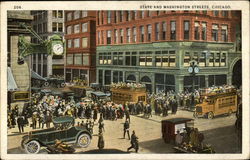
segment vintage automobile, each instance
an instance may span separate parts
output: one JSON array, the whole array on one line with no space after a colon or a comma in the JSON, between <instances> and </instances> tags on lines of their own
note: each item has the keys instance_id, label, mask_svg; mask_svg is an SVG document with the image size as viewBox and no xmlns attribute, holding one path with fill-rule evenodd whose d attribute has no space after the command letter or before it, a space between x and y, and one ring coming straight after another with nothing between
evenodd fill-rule
<instances>
[{"instance_id":1,"label":"vintage automobile","mask_svg":"<svg viewBox=\"0 0 250 160\"><path fill-rule=\"evenodd\" d=\"M44 78L47 80L42 84L46 87L53 85L59 88L62 87L62 88L66 86L66 84L64 79L56 78Z\"/></svg>"},{"instance_id":2,"label":"vintage automobile","mask_svg":"<svg viewBox=\"0 0 250 160\"><path fill-rule=\"evenodd\" d=\"M62 117L57 117L53 119L53 121L54 127L52 128L34 131L29 132L28 135L23 136L22 139L21 143L21 147L25 149L26 153L31 154L35 154L39 153L41 147L45 147L49 145L53 145L55 144L55 140L57 139L63 142L66 142L70 144L75 144L81 147L85 148L89 146L91 142L92 136L90 132L87 128L86 126L74 126L74 117L64 116Z\"/></svg>"},{"instance_id":3,"label":"vintage automobile","mask_svg":"<svg viewBox=\"0 0 250 160\"><path fill-rule=\"evenodd\" d=\"M177 117L179 118L173 118L161 121L162 129L162 137L165 143L175 142L175 137L177 133L177 131L181 131L179 132L182 133L186 127L193 127L194 124L193 119L189 118Z\"/></svg>"}]
</instances>

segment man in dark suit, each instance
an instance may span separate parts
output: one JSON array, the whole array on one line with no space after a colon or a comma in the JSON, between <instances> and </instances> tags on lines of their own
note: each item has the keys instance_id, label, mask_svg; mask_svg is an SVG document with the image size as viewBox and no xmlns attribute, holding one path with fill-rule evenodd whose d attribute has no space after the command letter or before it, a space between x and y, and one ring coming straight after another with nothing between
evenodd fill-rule
<instances>
[{"instance_id":1,"label":"man in dark suit","mask_svg":"<svg viewBox=\"0 0 250 160\"><path fill-rule=\"evenodd\" d=\"M18 129L19 127L19 133L25 132L24 131L24 120L23 116L19 115L17 119Z\"/></svg>"},{"instance_id":2,"label":"man in dark suit","mask_svg":"<svg viewBox=\"0 0 250 160\"><path fill-rule=\"evenodd\" d=\"M123 137L125 140L125 135L127 131L128 137L130 140L129 128L129 126L130 128L129 123L127 119L124 124L124 132Z\"/></svg>"}]
</instances>

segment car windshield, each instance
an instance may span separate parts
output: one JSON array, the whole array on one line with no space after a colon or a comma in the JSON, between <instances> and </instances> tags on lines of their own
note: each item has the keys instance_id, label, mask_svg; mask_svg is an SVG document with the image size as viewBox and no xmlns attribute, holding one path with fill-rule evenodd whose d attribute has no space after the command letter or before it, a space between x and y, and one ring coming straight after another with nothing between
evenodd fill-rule
<instances>
[{"instance_id":1,"label":"car windshield","mask_svg":"<svg viewBox=\"0 0 250 160\"><path fill-rule=\"evenodd\" d=\"M69 128L74 125L72 124L74 123L57 123L59 124L54 124L55 129L58 130L64 130Z\"/></svg>"}]
</instances>

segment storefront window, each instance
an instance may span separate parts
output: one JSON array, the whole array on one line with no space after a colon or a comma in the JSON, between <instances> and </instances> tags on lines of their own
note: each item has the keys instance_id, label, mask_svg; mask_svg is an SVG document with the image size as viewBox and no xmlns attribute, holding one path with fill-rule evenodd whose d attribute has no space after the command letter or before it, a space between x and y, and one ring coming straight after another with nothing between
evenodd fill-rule
<instances>
[{"instance_id":1,"label":"storefront window","mask_svg":"<svg viewBox=\"0 0 250 160\"><path fill-rule=\"evenodd\" d=\"M103 78L103 70L98 70L99 75L98 80L100 85L101 84L102 86Z\"/></svg>"},{"instance_id":2,"label":"storefront window","mask_svg":"<svg viewBox=\"0 0 250 160\"><path fill-rule=\"evenodd\" d=\"M111 71L110 70L106 70L105 73L104 78L105 76L105 85L107 85L111 84Z\"/></svg>"}]
</instances>

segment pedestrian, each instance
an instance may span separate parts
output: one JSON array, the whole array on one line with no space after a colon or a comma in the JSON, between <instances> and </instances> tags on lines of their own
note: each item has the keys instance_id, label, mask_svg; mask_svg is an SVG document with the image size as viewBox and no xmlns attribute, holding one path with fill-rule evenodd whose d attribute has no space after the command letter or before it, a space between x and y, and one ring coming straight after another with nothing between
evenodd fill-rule
<instances>
[{"instance_id":1,"label":"pedestrian","mask_svg":"<svg viewBox=\"0 0 250 160\"><path fill-rule=\"evenodd\" d=\"M128 110L125 110L125 121L128 121L130 124L130 115Z\"/></svg>"},{"instance_id":2,"label":"pedestrian","mask_svg":"<svg viewBox=\"0 0 250 160\"><path fill-rule=\"evenodd\" d=\"M104 124L102 120L99 124L99 128L98 126L99 130L99 132L101 132L105 131L104 126Z\"/></svg>"},{"instance_id":3,"label":"pedestrian","mask_svg":"<svg viewBox=\"0 0 250 160\"><path fill-rule=\"evenodd\" d=\"M24 117L20 115L19 115L17 119L17 121L19 132L20 133L24 132Z\"/></svg>"},{"instance_id":4,"label":"pedestrian","mask_svg":"<svg viewBox=\"0 0 250 160\"><path fill-rule=\"evenodd\" d=\"M178 147L179 146L182 144L183 136L181 135L179 130L178 129L177 134L175 138L175 143Z\"/></svg>"},{"instance_id":5,"label":"pedestrian","mask_svg":"<svg viewBox=\"0 0 250 160\"><path fill-rule=\"evenodd\" d=\"M139 149L138 138L135 134L135 133L134 129L133 132L131 136L131 142L130 140L131 144L131 145L127 150L128 153L130 149L134 148L136 152L137 153Z\"/></svg>"},{"instance_id":6,"label":"pedestrian","mask_svg":"<svg viewBox=\"0 0 250 160\"><path fill-rule=\"evenodd\" d=\"M127 132L129 140L130 140L129 128L130 128L128 120L126 120L124 124L124 132L123 137L125 140L125 136L126 132Z\"/></svg>"},{"instance_id":7,"label":"pedestrian","mask_svg":"<svg viewBox=\"0 0 250 160\"><path fill-rule=\"evenodd\" d=\"M98 147L99 149L103 149L104 147L104 143L105 145L104 141L103 134L101 130L99 130L98 141Z\"/></svg>"},{"instance_id":8,"label":"pedestrian","mask_svg":"<svg viewBox=\"0 0 250 160\"><path fill-rule=\"evenodd\" d=\"M94 123L97 119L97 115L98 113L97 108L94 108L94 116L93 114Z\"/></svg>"}]
</instances>

